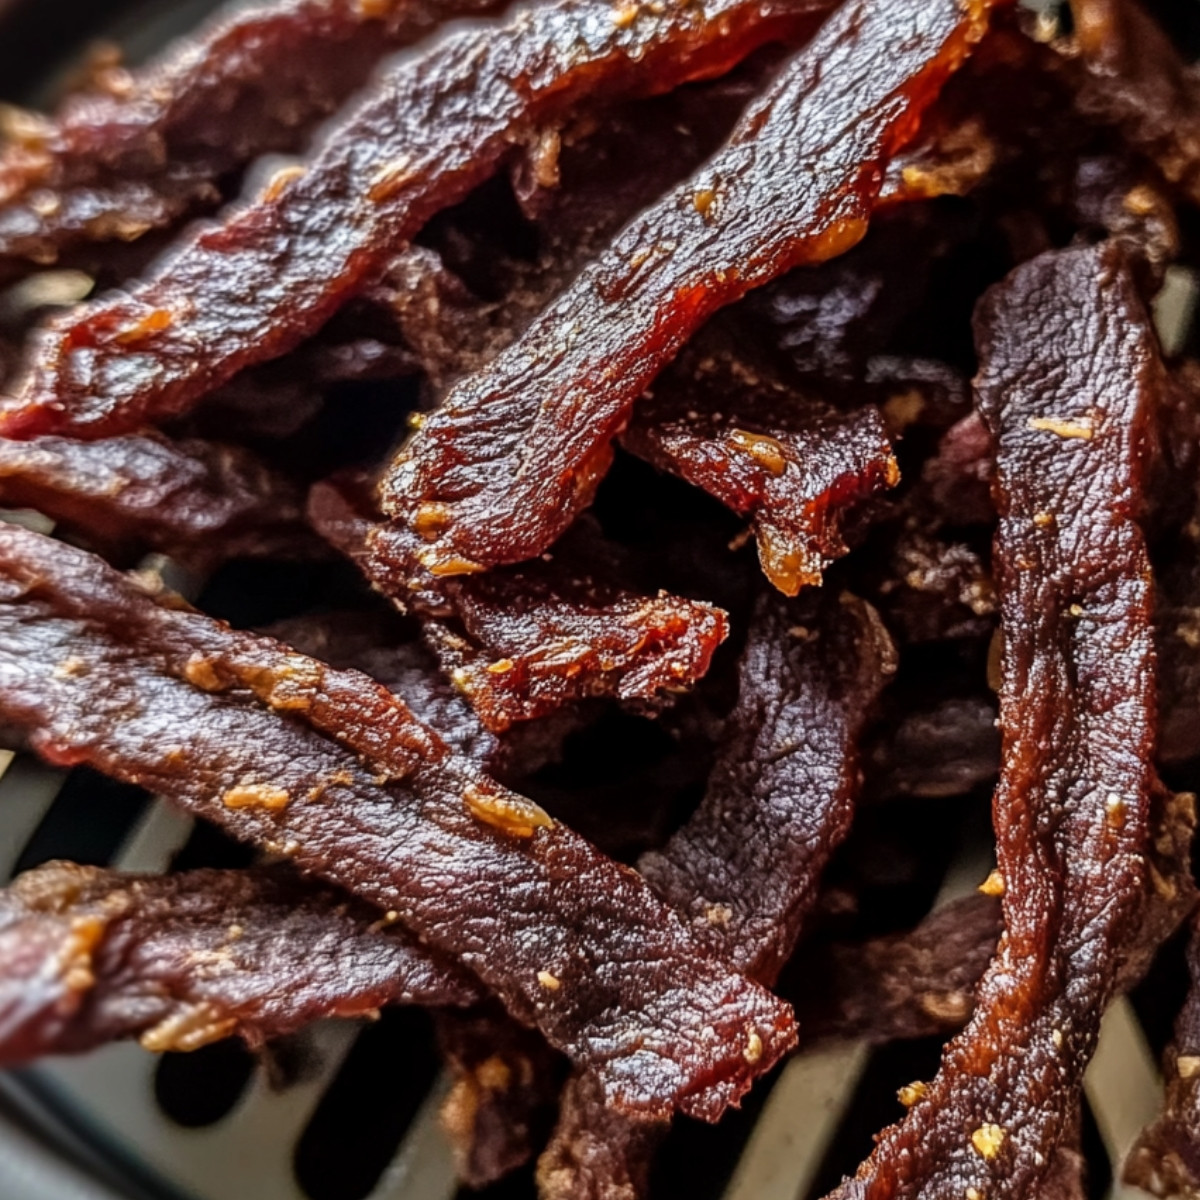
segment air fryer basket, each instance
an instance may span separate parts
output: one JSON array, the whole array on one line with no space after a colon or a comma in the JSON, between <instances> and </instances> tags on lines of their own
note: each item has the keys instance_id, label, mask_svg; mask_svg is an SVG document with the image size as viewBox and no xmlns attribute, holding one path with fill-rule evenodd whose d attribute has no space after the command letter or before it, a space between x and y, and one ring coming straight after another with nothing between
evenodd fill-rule
<instances>
[{"instance_id":1,"label":"air fryer basket","mask_svg":"<svg viewBox=\"0 0 1200 1200\"><path fill-rule=\"evenodd\" d=\"M81 1058L57 1060L0 1076L0 1200L451 1200L457 1193L453 1167L435 1118L442 1089L429 1022L420 1011L397 1011L368 1026L334 1021L309 1030L262 1064L231 1042L193 1054L153 1057L134 1045L117 1045ZM681 1122L668 1142L655 1175L655 1200L804 1200L821 1192L869 1151L871 1132L896 1117L895 1088L936 1066L937 1043L916 1043L874 1051L848 1044L793 1060L758 1087L744 1109L714 1130ZM176 865L236 865L244 853L149 797L83 770L66 774L0 751L0 880L56 856L150 872ZM96 38L115 39L135 62L215 8L211 0L0 0L0 101L34 103L44 100L81 50ZM1098 1054L1088 1076L1085 1140L1094 1198L1142 1195L1113 1183L1116 1163L1159 1104L1156 1053L1169 1029L1169 1005L1144 997L1119 1001L1106 1017ZM1183 345L1200 288L1190 272L1175 269L1157 309L1167 347ZM987 831L967 828L942 884L939 903L968 891L987 869ZM1200 53L1200 0L1162 0L1158 7L1189 50ZM529 1200L534 1192L528 1171L483 1193L463 1193L501 1200ZM271 603L271 579L253 576L255 613ZM1037 0L1035 6L1053 16L1057 0ZM295 585L291 579L272 585L283 594Z\"/></svg>"}]
</instances>

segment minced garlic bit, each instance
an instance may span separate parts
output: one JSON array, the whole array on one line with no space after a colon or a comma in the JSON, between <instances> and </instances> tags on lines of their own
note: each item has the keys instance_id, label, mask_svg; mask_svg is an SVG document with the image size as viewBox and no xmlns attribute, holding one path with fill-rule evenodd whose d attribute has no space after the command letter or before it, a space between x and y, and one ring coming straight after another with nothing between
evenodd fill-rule
<instances>
[{"instance_id":1,"label":"minced garlic bit","mask_svg":"<svg viewBox=\"0 0 1200 1200\"><path fill-rule=\"evenodd\" d=\"M983 1200L983 1194L976 1188L970 1185L965 1192L965 1200Z\"/></svg>"},{"instance_id":2,"label":"minced garlic bit","mask_svg":"<svg viewBox=\"0 0 1200 1200\"><path fill-rule=\"evenodd\" d=\"M68 656L55 667L53 674L55 679L62 679L80 677L88 674L89 670L87 661L77 656Z\"/></svg>"},{"instance_id":3,"label":"minced garlic bit","mask_svg":"<svg viewBox=\"0 0 1200 1200\"><path fill-rule=\"evenodd\" d=\"M1179 1077L1183 1079L1189 1079L1195 1077L1200 1071L1200 1056L1184 1055L1178 1057L1176 1061L1176 1070Z\"/></svg>"},{"instance_id":4,"label":"minced garlic bit","mask_svg":"<svg viewBox=\"0 0 1200 1200\"><path fill-rule=\"evenodd\" d=\"M224 685L213 665L212 661L197 653L192 655L185 664L184 671L185 680L203 690L213 692L221 690Z\"/></svg>"},{"instance_id":5,"label":"minced garlic bit","mask_svg":"<svg viewBox=\"0 0 1200 1200\"><path fill-rule=\"evenodd\" d=\"M927 1095L927 1085L921 1081L915 1081L899 1088L897 1095L899 1101L905 1108L911 1108Z\"/></svg>"},{"instance_id":6,"label":"minced garlic bit","mask_svg":"<svg viewBox=\"0 0 1200 1200\"><path fill-rule=\"evenodd\" d=\"M169 328L174 322L173 314L168 309L155 309L143 316L132 325L116 334L114 340L122 346L132 345L145 340Z\"/></svg>"},{"instance_id":7,"label":"minced garlic bit","mask_svg":"<svg viewBox=\"0 0 1200 1200\"><path fill-rule=\"evenodd\" d=\"M260 202L269 204L277 200L292 182L306 175L306 168L298 164L293 164L279 169L269 179L260 197Z\"/></svg>"},{"instance_id":8,"label":"minced garlic bit","mask_svg":"<svg viewBox=\"0 0 1200 1200\"><path fill-rule=\"evenodd\" d=\"M639 6L635 3L622 3L617 6L613 16L613 23L618 28L624 29L633 24L639 13Z\"/></svg>"},{"instance_id":9,"label":"minced garlic bit","mask_svg":"<svg viewBox=\"0 0 1200 1200\"><path fill-rule=\"evenodd\" d=\"M1041 528L1048 528L1053 524L1055 519L1053 514L1048 512L1036 512L1033 517L1033 522L1036 527Z\"/></svg>"},{"instance_id":10,"label":"minced garlic bit","mask_svg":"<svg viewBox=\"0 0 1200 1200\"><path fill-rule=\"evenodd\" d=\"M380 168L371 181L367 193L368 199L373 203L383 203L390 199L416 178L418 173L415 169L411 158L403 157Z\"/></svg>"},{"instance_id":11,"label":"minced garlic bit","mask_svg":"<svg viewBox=\"0 0 1200 1200\"><path fill-rule=\"evenodd\" d=\"M479 1064L474 1071L475 1078L481 1087L488 1091L499 1092L508 1090L512 1081L512 1072L509 1066L500 1055L492 1055Z\"/></svg>"},{"instance_id":12,"label":"minced garlic bit","mask_svg":"<svg viewBox=\"0 0 1200 1200\"><path fill-rule=\"evenodd\" d=\"M1107 823L1114 828L1121 828L1125 825L1126 813L1126 802L1122 797L1114 793L1107 796L1105 802L1105 811Z\"/></svg>"},{"instance_id":13,"label":"minced garlic bit","mask_svg":"<svg viewBox=\"0 0 1200 1200\"><path fill-rule=\"evenodd\" d=\"M1061 1049L1064 1041L1064 1037L1061 1029L1057 1028L1053 1028L1051 1035L1051 1039L1053 1044L1056 1049Z\"/></svg>"},{"instance_id":14,"label":"minced garlic bit","mask_svg":"<svg viewBox=\"0 0 1200 1200\"><path fill-rule=\"evenodd\" d=\"M692 198L693 206L703 219L708 220L714 215L711 211L717 198L717 193L715 188L708 187L699 189L694 193Z\"/></svg>"},{"instance_id":15,"label":"minced garlic bit","mask_svg":"<svg viewBox=\"0 0 1200 1200\"><path fill-rule=\"evenodd\" d=\"M993 869L981 885L977 888L979 892L988 896L999 897L1004 895L1005 889L1005 883L1003 875L998 869Z\"/></svg>"},{"instance_id":16,"label":"minced garlic bit","mask_svg":"<svg viewBox=\"0 0 1200 1200\"><path fill-rule=\"evenodd\" d=\"M450 511L448 506L440 502L432 501L422 503L418 507L412 522L414 529L424 537L432 537L446 528L450 520Z\"/></svg>"},{"instance_id":17,"label":"minced garlic bit","mask_svg":"<svg viewBox=\"0 0 1200 1200\"><path fill-rule=\"evenodd\" d=\"M491 790L473 784L464 789L464 805L472 815L485 823L513 836L524 838L532 837L536 828L552 828L554 823L551 817L530 800L512 793Z\"/></svg>"},{"instance_id":18,"label":"minced garlic bit","mask_svg":"<svg viewBox=\"0 0 1200 1200\"><path fill-rule=\"evenodd\" d=\"M998 1155L1007 1137L1006 1131L999 1125L988 1123L981 1126L972 1133L971 1140L974 1149L986 1160L992 1160Z\"/></svg>"},{"instance_id":19,"label":"minced garlic bit","mask_svg":"<svg viewBox=\"0 0 1200 1200\"><path fill-rule=\"evenodd\" d=\"M747 1035L747 1043L743 1051L743 1057L748 1065L754 1065L761 1059L763 1051L763 1043L760 1035L756 1030L750 1029Z\"/></svg>"},{"instance_id":20,"label":"minced garlic bit","mask_svg":"<svg viewBox=\"0 0 1200 1200\"><path fill-rule=\"evenodd\" d=\"M787 461L782 444L775 438L735 428L729 434L729 439L733 444L746 453L773 475L778 476L783 474L786 469Z\"/></svg>"},{"instance_id":21,"label":"minced garlic bit","mask_svg":"<svg viewBox=\"0 0 1200 1200\"><path fill-rule=\"evenodd\" d=\"M516 664L511 658L503 658L490 664L486 668L487 672L491 674L505 674L511 672L514 668Z\"/></svg>"},{"instance_id":22,"label":"minced garlic bit","mask_svg":"<svg viewBox=\"0 0 1200 1200\"><path fill-rule=\"evenodd\" d=\"M58 966L62 980L71 992L81 992L90 989L95 981L92 966L92 954L102 939L107 923L99 916L75 917L71 922L68 934L59 952Z\"/></svg>"},{"instance_id":23,"label":"minced garlic bit","mask_svg":"<svg viewBox=\"0 0 1200 1200\"><path fill-rule=\"evenodd\" d=\"M269 811L280 811L286 808L291 801L290 793L283 789L264 784L240 784L226 791L222 797L222 804L229 809L252 808L260 808Z\"/></svg>"},{"instance_id":24,"label":"minced garlic bit","mask_svg":"<svg viewBox=\"0 0 1200 1200\"><path fill-rule=\"evenodd\" d=\"M222 1017L219 1011L208 1002L197 1002L168 1017L142 1035L140 1043L144 1049L153 1052L179 1051L184 1052L193 1051L226 1037L234 1031L238 1021L233 1017Z\"/></svg>"},{"instance_id":25,"label":"minced garlic bit","mask_svg":"<svg viewBox=\"0 0 1200 1200\"><path fill-rule=\"evenodd\" d=\"M546 990L555 991L561 989L561 982L558 977L546 970L539 970L537 973L537 980L540 986Z\"/></svg>"},{"instance_id":26,"label":"minced garlic bit","mask_svg":"<svg viewBox=\"0 0 1200 1200\"><path fill-rule=\"evenodd\" d=\"M1078 439L1089 440L1093 438L1095 430L1092 424L1089 420L1069 420L1051 417L1031 417L1028 421L1028 428L1035 431L1051 432L1065 439Z\"/></svg>"},{"instance_id":27,"label":"minced garlic bit","mask_svg":"<svg viewBox=\"0 0 1200 1200\"><path fill-rule=\"evenodd\" d=\"M705 906L705 919L711 926L724 927L728 925L733 915L732 909L724 904L716 903Z\"/></svg>"}]
</instances>

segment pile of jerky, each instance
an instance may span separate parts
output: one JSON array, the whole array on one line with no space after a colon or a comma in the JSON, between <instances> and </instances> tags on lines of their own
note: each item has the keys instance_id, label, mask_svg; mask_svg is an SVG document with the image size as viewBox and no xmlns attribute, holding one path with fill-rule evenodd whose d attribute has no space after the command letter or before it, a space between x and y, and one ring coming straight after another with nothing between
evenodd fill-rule
<instances>
[{"instance_id":1,"label":"pile of jerky","mask_svg":"<svg viewBox=\"0 0 1200 1200\"><path fill-rule=\"evenodd\" d=\"M1200 190L1200 80L1135 0L1082 0L1040 16L997 0L546 0L503 12L494 0L275 0L224 18L142 71L99 58L53 116L5 111L0 191L0 505L40 510L55 536L0 525L0 722L8 745L148 789L258 849L255 867L140 876L58 862L28 872L0 894L0 1062L138 1038L149 1051L189 1050L235 1034L256 1047L316 1020L409 1003L433 1008L453 1086L443 1114L466 1182L481 1187L534 1158L544 1200L634 1200L674 1113L714 1122L785 1055L823 1039L949 1036L936 1077L903 1087L896 1117L838 1199L1048 1200L1084 1196L1080 1083L1107 1003L1136 984L1197 905L1190 862L1194 799L1165 785L1200 755L1200 365L1164 354L1147 310L1174 264L1191 262ZM917 839L981 791L991 798L996 866L974 894L888 929L861 922L888 830ZM1167 1106L1126 1163L1128 1178L1164 1198L1200 1190L1200 932L1188 957L1195 983L1166 1056ZM236 628L194 607L139 565L150 552L210 579L246 558L341 581L340 598L265 629Z\"/></svg>"}]
</instances>

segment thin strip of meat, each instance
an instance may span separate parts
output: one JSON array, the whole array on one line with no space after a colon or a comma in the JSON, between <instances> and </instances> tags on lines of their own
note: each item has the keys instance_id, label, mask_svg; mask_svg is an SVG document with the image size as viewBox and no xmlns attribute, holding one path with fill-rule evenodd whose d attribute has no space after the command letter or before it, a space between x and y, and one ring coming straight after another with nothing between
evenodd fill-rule
<instances>
[{"instance_id":1,"label":"thin strip of meat","mask_svg":"<svg viewBox=\"0 0 1200 1200\"><path fill-rule=\"evenodd\" d=\"M529 1161L545 1137L552 1123L562 1075L562 1062L536 1031L526 1030L493 1006L461 1012L445 1010L436 1017L439 1046L455 1081L440 1110L441 1124L451 1143L459 1180L468 1187L483 1188Z\"/></svg>"},{"instance_id":2,"label":"thin strip of meat","mask_svg":"<svg viewBox=\"0 0 1200 1200\"><path fill-rule=\"evenodd\" d=\"M384 511L398 523L431 530L418 561L433 574L456 574L531 558L551 544L589 500L611 459L611 441L626 424L634 402L698 327L718 309L795 265L832 258L862 238L888 158L912 136L922 111L986 30L990 2L849 0L748 110L723 151L631 223L518 340L481 371L456 385L394 461L380 488ZM387 546L380 546L381 571L386 570Z\"/></svg>"},{"instance_id":3,"label":"thin strip of meat","mask_svg":"<svg viewBox=\"0 0 1200 1200\"><path fill-rule=\"evenodd\" d=\"M1166 1200L1185 1200L1200 1193L1200 921L1194 920L1186 958L1189 975L1189 988L1185 1003L1176 1021L1173 1041L1164 1054L1163 1073L1166 1080L1166 1094L1162 1113L1141 1135L1127 1158L1123 1171L1124 1181Z\"/></svg>"},{"instance_id":4,"label":"thin strip of meat","mask_svg":"<svg viewBox=\"0 0 1200 1200\"><path fill-rule=\"evenodd\" d=\"M710 0L704 5L613 7L608 0L557 0L525 9L501 25L464 30L383 74L369 98L334 131L304 174L269 188L257 202L191 239L158 275L126 294L87 305L44 333L26 378L0 420L5 437L71 431L80 436L102 436L181 412L240 369L284 353L322 325L345 300L374 281L390 259L437 211L457 201L496 170L511 147L570 114L582 99L600 93L607 99L663 92L689 80L721 74L765 42L802 33L831 0Z\"/></svg>"},{"instance_id":5,"label":"thin strip of meat","mask_svg":"<svg viewBox=\"0 0 1200 1200\"><path fill-rule=\"evenodd\" d=\"M633 453L705 490L752 522L765 575L779 590L792 597L803 587L819 585L824 567L848 550L840 532L843 513L876 491L899 482L899 472L879 411L869 406L844 414L814 395L805 395L733 358L705 356L673 371L641 399L621 442Z\"/></svg>"},{"instance_id":6,"label":"thin strip of meat","mask_svg":"<svg viewBox=\"0 0 1200 1200\"><path fill-rule=\"evenodd\" d=\"M1019 268L985 297L975 317L981 365L976 385L979 408L996 446L995 494L1001 520L994 547L1004 640L1000 697L1004 763L994 805L1000 875L1004 882L1004 930L998 952L981 983L972 1023L946 1047L941 1069L903 1121L883 1132L871 1157L836 1193L842 1200L975 1195L995 1200L1030 1196L1042 1181L1074 1107L1104 1008L1116 989L1121 961L1148 937L1142 926L1153 837L1155 699L1149 563L1137 518L1145 440L1162 376L1153 334L1119 247L1110 244L1046 254Z\"/></svg>"},{"instance_id":7,"label":"thin strip of meat","mask_svg":"<svg viewBox=\"0 0 1200 1200\"><path fill-rule=\"evenodd\" d=\"M27 732L32 749L59 766L82 763L147 788L391 912L434 950L454 957L482 979L517 1019L535 1025L581 1069L597 1073L609 1103L635 1114L663 1117L674 1108L714 1120L796 1039L789 1007L701 950L683 923L632 870L617 865L523 797L508 792L450 749L388 690L356 672L336 671L266 638L234 631L195 612L164 606L97 559L25 530L0 529L0 719Z\"/></svg>"},{"instance_id":8,"label":"thin strip of meat","mask_svg":"<svg viewBox=\"0 0 1200 1200\"><path fill-rule=\"evenodd\" d=\"M869 606L851 596L797 605L770 594L759 601L741 664L738 702L728 721L722 748L700 807L662 849L643 854L638 867L657 892L690 918L700 940L753 977L771 984L796 941L802 921L815 900L820 873L847 831L860 778L856 761L857 743L884 681L895 665L892 644ZM596 1200L643 1195L650 1161L662 1135L605 1110L593 1081L576 1074L563 1090L558 1127L538 1167L541 1200Z\"/></svg>"},{"instance_id":9,"label":"thin strip of meat","mask_svg":"<svg viewBox=\"0 0 1200 1200\"><path fill-rule=\"evenodd\" d=\"M716 607L663 592L649 597L617 582L625 572L617 552L587 526L574 529L546 560L467 579L448 578L412 595L395 582L385 590L393 599L425 617L425 637L451 680L490 731L501 732L520 722L543 717L578 699L603 696L652 704L671 692L687 689L706 674L715 651L728 635L727 615ZM362 566L375 526L355 511L346 493L333 483L314 487L309 506L313 525L334 544Z\"/></svg>"},{"instance_id":10,"label":"thin strip of meat","mask_svg":"<svg viewBox=\"0 0 1200 1200\"><path fill-rule=\"evenodd\" d=\"M138 1038L148 1050L191 1050L235 1033L254 1046L321 1018L369 1015L385 1004L464 1005L478 1002L482 990L471 976L429 952L406 930L358 900L276 870L223 871L199 870L178 875L143 876L54 862L23 875L0 893L0 1061L7 1065L47 1054L82 1052L118 1039Z\"/></svg>"},{"instance_id":11,"label":"thin strip of meat","mask_svg":"<svg viewBox=\"0 0 1200 1200\"><path fill-rule=\"evenodd\" d=\"M54 262L62 250L81 241L128 240L170 224L195 207L215 204L226 177L262 154L300 151L315 125L368 81L372 67L388 52L414 41L447 17L486 12L499 7L497 0L386 0L381 4L352 0L285 0L222 17L138 73L114 66L100 72L93 88L71 97L52 121L28 113L8 116L8 143L0 156L0 258L23 258L39 264Z\"/></svg>"},{"instance_id":12,"label":"thin strip of meat","mask_svg":"<svg viewBox=\"0 0 1200 1200\"><path fill-rule=\"evenodd\" d=\"M1136 0L1071 0L1073 35L1061 41L1058 48L1082 69L1070 73L1076 107L1086 116L1115 125L1128 144L1152 160L1171 184L1194 203L1200 200L1200 78L1182 62L1172 41Z\"/></svg>"},{"instance_id":13,"label":"thin strip of meat","mask_svg":"<svg viewBox=\"0 0 1200 1200\"><path fill-rule=\"evenodd\" d=\"M304 499L300 488L243 448L191 439L175 441L150 432L92 442L49 436L21 443L0 439L0 506L34 508L111 553L136 548L160 550L202 571L227 558L251 555L290 556L316 554L321 546L304 524Z\"/></svg>"}]
</instances>

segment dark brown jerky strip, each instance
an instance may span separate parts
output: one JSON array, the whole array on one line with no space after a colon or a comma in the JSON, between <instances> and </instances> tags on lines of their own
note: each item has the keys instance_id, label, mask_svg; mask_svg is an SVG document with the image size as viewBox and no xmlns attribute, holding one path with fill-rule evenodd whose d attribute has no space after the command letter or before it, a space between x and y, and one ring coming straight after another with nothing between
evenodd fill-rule
<instances>
[{"instance_id":1,"label":"dark brown jerky strip","mask_svg":"<svg viewBox=\"0 0 1200 1200\"><path fill-rule=\"evenodd\" d=\"M78 1053L114 1040L137 1037L150 1050L190 1050L235 1033L255 1046L323 1017L368 1015L384 1004L464 1005L479 1001L480 987L470 976L426 951L412 935L360 901L278 871L196 871L170 876L140 876L56 862L25 874L0 894L0 1061L9 1064L52 1053Z\"/></svg>"},{"instance_id":2,"label":"dark brown jerky strip","mask_svg":"<svg viewBox=\"0 0 1200 1200\"><path fill-rule=\"evenodd\" d=\"M501 732L515 723L544 716L576 700L601 696L651 702L665 692L687 689L707 672L713 654L728 634L726 613L715 607L662 592L650 597L614 583L624 568L614 549L588 529L578 528L546 560L467 579L443 579L433 588L409 595L400 584L387 592L426 617L425 633L444 670L490 730ZM313 490L309 511L317 530L362 565L370 537L376 528L354 511L338 487L326 483Z\"/></svg>"},{"instance_id":3,"label":"dark brown jerky strip","mask_svg":"<svg viewBox=\"0 0 1200 1200\"><path fill-rule=\"evenodd\" d=\"M52 435L27 442L0 441L0 506L34 508L109 551L142 547L164 552L202 570L228 556L314 554L320 545L305 526L302 489L266 466L246 449L195 440L174 441L148 432L88 443Z\"/></svg>"},{"instance_id":4,"label":"dark brown jerky strip","mask_svg":"<svg viewBox=\"0 0 1200 1200\"><path fill-rule=\"evenodd\" d=\"M1126 1161L1123 1174L1126 1181L1156 1196L1178 1200L1200 1194L1200 922L1194 921L1186 957L1190 984L1186 1000L1176 1022L1174 1039L1164 1055L1163 1068L1166 1090L1163 1112L1142 1134Z\"/></svg>"},{"instance_id":5,"label":"dark brown jerky strip","mask_svg":"<svg viewBox=\"0 0 1200 1200\"><path fill-rule=\"evenodd\" d=\"M21 529L0 529L4 605L0 612L0 718L28 733L32 749L58 765L85 763L169 799L398 915L431 949L457 958L497 994L514 1016L537 1027L581 1069L596 1072L609 1102L634 1113L665 1117L673 1107L712 1120L793 1043L795 1035L789 1008L702 951L681 922L632 871L613 863L525 799L502 788L459 757L386 689L358 673L336 671L263 637L235 632L194 612L164 607L98 559Z\"/></svg>"},{"instance_id":6,"label":"dark brown jerky strip","mask_svg":"<svg viewBox=\"0 0 1200 1200\"><path fill-rule=\"evenodd\" d=\"M821 871L848 829L859 778L855 753L867 717L894 662L892 645L869 607L851 596L797 605L771 594L760 599L741 664L738 702L727 723L724 742L700 807L662 849L642 855L639 866L648 883L691 921L701 941L754 977L772 983L794 944L803 919L815 899ZM593 1083L575 1075L564 1090L558 1127L538 1167L543 1199L571 1197L575 1200L642 1194L650 1160L661 1136L604 1110Z\"/></svg>"},{"instance_id":7,"label":"dark brown jerky strip","mask_svg":"<svg viewBox=\"0 0 1200 1200\"><path fill-rule=\"evenodd\" d=\"M500 1010L483 1008L461 1013L446 1011L437 1015L438 1042L455 1081L440 1111L442 1127L451 1141L459 1180L469 1187L483 1188L530 1160L545 1137L552 1122L562 1074L562 1062L540 1035L515 1023Z\"/></svg>"},{"instance_id":8,"label":"dark brown jerky strip","mask_svg":"<svg viewBox=\"0 0 1200 1200\"><path fill-rule=\"evenodd\" d=\"M903 1122L884 1131L870 1160L837 1193L842 1197L963 1196L968 1188L993 1200L1030 1196L1044 1177L1078 1098L1083 1068L1094 1047L1100 1015L1117 985L1119 965L1140 931L1153 831L1154 664L1148 560L1135 518L1140 494L1141 459L1161 370L1151 329L1118 247L1107 245L1045 255L1020 268L985 297L976 317L981 366L977 401L996 445L996 498L1001 517L995 552L1004 636L1001 700L1004 765L995 801L999 870L1005 882L1004 932L996 957L982 980L972 1023L945 1051L941 1070Z\"/></svg>"},{"instance_id":9,"label":"dark brown jerky strip","mask_svg":"<svg viewBox=\"0 0 1200 1200\"><path fill-rule=\"evenodd\" d=\"M692 333L715 311L796 264L830 258L860 240L880 185L882 165L911 135L921 112L987 27L988 0L875 4L868 0L849 0L747 111L724 151L626 227L616 240L524 334L486 368L456 386L395 461L381 488L384 510L398 522L422 527L434 512L440 528L418 558L432 573L451 574L531 558L552 543L591 497L611 458L611 442L626 423L634 402Z\"/></svg>"},{"instance_id":10,"label":"dark brown jerky strip","mask_svg":"<svg viewBox=\"0 0 1200 1200\"><path fill-rule=\"evenodd\" d=\"M444 18L496 9L498 0L285 0L222 18L135 75L118 67L101 71L94 90L72 96L52 121L23 114L8 119L9 143L0 156L0 258L19 257L42 263L53 262L62 249L82 240L131 239L171 223L197 205L216 202L224 178L261 154L300 151L315 125L368 80L371 69L387 52L417 39Z\"/></svg>"},{"instance_id":11,"label":"dark brown jerky strip","mask_svg":"<svg viewBox=\"0 0 1200 1200\"><path fill-rule=\"evenodd\" d=\"M1193 202L1200 200L1200 78L1182 62L1171 40L1152 18L1135 0L1070 0L1074 32L1057 47L1069 58L1077 58L1081 70L1073 77L1075 106L1085 115L1115 125L1130 146L1153 160L1166 178Z\"/></svg>"},{"instance_id":12,"label":"dark brown jerky strip","mask_svg":"<svg viewBox=\"0 0 1200 1200\"><path fill-rule=\"evenodd\" d=\"M830 854L848 830L860 777L856 759L859 738L884 681L895 665L893 646L871 608L846 594L817 606L791 605L769 596L759 603L741 663L738 704L727 723L723 745L701 806L663 848L643 856L639 866L647 881L678 910L689 915L705 940L722 951L743 971L765 982L773 981L794 944L802 920L815 900L820 874Z\"/></svg>"},{"instance_id":13,"label":"dark brown jerky strip","mask_svg":"<svg viewBox=\"0 0 1200 1200\"><path fill-rule=\"evenodd\" d=\"M152 279L128 295L98 301L46 332L31 370L0 424L8 436L71 430L82 436L99 436L181 412L243 367L283 354L321 326L345 300L371 283L391 258L438 210L455 202L494 172L511 146L566 115L586 96L660 93L688 80L720 74L762 43L802 31L830 0L709 0L704 4L615 8L606 0L558 0L524 10L504 24L463 30L385 73L363 105L337 128L304 174L275 189L219 227L200 232Z\"/></svg>"},{"instance_id":14,"label":"dark brown jerky strip","mask_svg":"<svg viewBox=\"0 0 1200 1200\"><path fill-rule=\"evenodd\" d=\"M777 589L794 597L802 587L819 585L825 565L847 551L840 530L842 513L880 489L898 483L899 473L880 414L871 406L843 414L815 396L804 395L734 359L708 356L674 370L641 399L621 442L633 453L707 491L752 523L764 572Z\"/></svg>"}]
</instances>

